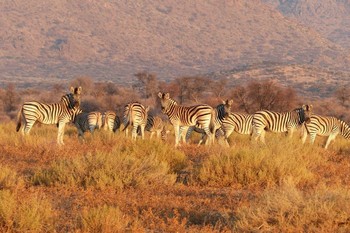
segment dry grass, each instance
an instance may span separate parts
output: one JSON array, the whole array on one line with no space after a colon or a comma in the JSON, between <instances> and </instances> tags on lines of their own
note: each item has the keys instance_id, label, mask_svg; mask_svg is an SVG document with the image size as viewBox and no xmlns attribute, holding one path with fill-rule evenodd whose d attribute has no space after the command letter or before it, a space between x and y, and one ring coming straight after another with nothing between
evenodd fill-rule
<instances>
[{"instance_id":1,"label":"dry grass","mask_svg":"<svg viewBox=\"0 0 350 233\"><path fill-rule=\"evenodd\" d=\"M173 145L173 134L165 145L159 140L138 140L134 142L120 134L109 134L98 130L94 136L86 134L86 144L79 143L75 129L67 126L65 138L66 145L62 147L56 145L57 128L48 126L33 127L33 135L26 138L15 132L13 123L0 124L1 171L0 176L0 196L3 200L0 207L0 231L15 232L172 232L244 232L248 231L289 232L302 231L313 232L320 231L345 232L349 230L349 191L350 179L348 175L350 146L348 141L339 137L327 152L320 147L324 139L318 138L314 146L307 145L302 146L297 136L289 140L282 135L266 134L267 145L252 144L247 136L233 134L230 139L231 148L225 148L219 145L210 147L190 145L184 145L176 150ZM197 134L192 140L194 144L199 138Z\"/></svg>"}]
</instances>

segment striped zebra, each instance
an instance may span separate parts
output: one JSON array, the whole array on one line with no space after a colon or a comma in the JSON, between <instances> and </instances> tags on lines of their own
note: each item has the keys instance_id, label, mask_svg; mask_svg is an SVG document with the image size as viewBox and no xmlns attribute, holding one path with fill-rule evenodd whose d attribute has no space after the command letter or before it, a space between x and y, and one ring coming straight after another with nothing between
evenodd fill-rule
<instances>
[{"instance_id":1,"label":"striped zebra","mask_svg":"<svg viewBox=\"0 0 350 233\"><path fill-rule=\"evenodd\" d=\"M124 127L123 131L126 131L127 136L127 129L130 124L133 128L132 133L132 139L136 140L138 127L140 127L142 140L143 138L144 140L144 130L147 123L147 119L148 115L149 107L145 107L141 104L137 102L133 102L126 105L124 109L124 115L123 117Z\"/></svg>"},{"instance_id":2,"label":"striped zebra","mask_svg":"<svg viewBox=\"0 0 350 233\"><path fill-rule=\"evenodd\" d=\"M293 132L296 128L301 127L304 122L309 122L310 120L312 105L304 105L300 108L294 109L293 111L281 113L264 110L254 113L252 123L252 138L256 141L260 137L261 142L265 143L265 131L280 132L287 132L290 138L292 136Z\"/></svg>"},{"instance_id":3,"label":"striped zebra","mask_svg":"<svg viewBox=\"0 0 350 233\"><path fill-rule=\"evenodd\" d=\"M233 100L225 100L227 101L222 101L222 104L217 105L215 109L214 108L214 113L211 124L211 132L215 133L215 136L219 135L219 132L217 135L217 130L220 129L225 118L226 117L231 113L231 107L233 103ZM187 131L185 140L188 141L192 131L203 134L198 144L199 145L205 140L206 136L205 131L198 127L192 126L190 127L189 127Z\"/></svg>"},{"instance_id":4,"label":"striped zebra","mask_svg":"<svg viewBox=\"0 0 350 233\"><path fill-rule=\"evenodd\" d=\"M229 146L228 142L228 138L232 133L234 131L240 134L247 134L251 135L252 133L252 126L253 114L239 113L231 113L223 120L222 125L222 129L225 142L227 146Z\"/></svg>"},{"instance_id":5,"label":"striped zebra","mask_svg":"<svg viewBox=\"0 0 350 233\"><path fill-rule=\"evenodd\" d=\"M83 113L78 114L75 118L73 122L76 127L78 131L78 137L83 141L85 141L84 134L84 132L89 131L92 135L95 129L100 129L102 126L102 114L99 112L91 112L87 113L83 112Z\"/></svg>"},{"instance_id":6,"label":"striped zebra","mask_svg":"<svg viewBox=\"0 0 350 233\"><path fill-rule=\"evenodd\" d=\"M350 126L346 123L345 122L334 117L328 117L316 115L312 115L310 118L310 122L304 124L302 141L303 143L304 144L308 135L310 135L310 140L312 145L313 144L317 135L324 136L328 136L328 138L324 147L326 150L331 142L331 141L335 140L336 136L339 134L343 136L344 138L349 139L350 137Z\"/></svg>"},{"instance_id":7,"label":"striped zebra","mask_svg":"<svg viewBox=\"0 0 350 233\"><path fill-rule=\"evenodd\" d=\"M61 98L60 102L52 104L47 104L34 101L29 102L25 102L21 107L17 115L17 124L16 131L18 132L21 127L22 122L23 123L22 135L28 135L31 129L36 122L39 122L43 124L57 124L58 128L57 144L64 145L63 139L65 124L74 120L75 116L81 112L80 107L80 98L82 89L81 87L75 88L71 87L71 93L65 95Z\"/></svg>"},{"instance_id":8,"label":"striped zebra","mask_svg":"<svg viewBox=\"0 0 350 233\"><path fill-rule=\"evenodd\" d=\"M203 129L208 137L210 142L212 141L212 134L210 129L212 116L214 113L212 106L206 105L184 106L179 106L175 100L171 99L169 93L165 93L159 92L158 96L160 99L162 112L166 114L174 128L175 134L175 146L178 146L180 138L182 134L183 128L185 126L197 126Z\"/></svg>"},{"instance_id":9,"label":"striped zebra","mask_svg":"<svg viewBox=\"0 0 350 233\"><path fill-rule=\"evenodd\" d=\"M120 128L121 124L120 118L119 118L115 112L111 111L107 111L102 114L102 128L107 131L115 132Z\"/></svg>"}]
</instances>

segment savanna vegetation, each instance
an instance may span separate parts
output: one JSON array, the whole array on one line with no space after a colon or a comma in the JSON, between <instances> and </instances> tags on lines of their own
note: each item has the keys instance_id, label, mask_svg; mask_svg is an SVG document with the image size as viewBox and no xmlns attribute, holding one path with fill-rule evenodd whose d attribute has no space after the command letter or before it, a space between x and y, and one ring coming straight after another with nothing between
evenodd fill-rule
<instances>
[{"instance_id":1,"label":"savanna vegetation","mask_svg":"<svg viewBox=\"0 0 350 233\"><path fill-rule=\"evenodd\" d=\"M51 90L17 90L13 85L1 90L2 115L0 126L0 231L5 232L346 232L350 231L350 202L349 187L350 149L349 142L339 136L327 151L323 149L324 138L317 138L315 145L302 145L298 133L290 140L281 134L266 134L267 145L250 143L249 136L233 134L229 137L230 148L224 147L219 143L210 147L194 145L201 136L193 135L190 144L174 149L174 135L170 135L165 143L156 139L150 141L148 133L145 140L132 141L120 132L114 134L100 130L93 135L86 133L86 143L79 143L76 130L73 126L66 127L65 146L56 146L57 126L36 125L27 138L15 132L15 117L19 104L25 100L32 99L48 102L56 102L67 87L57 85ZM89 78L78 78L70 84L83 86L82 109L86 111L97 110L101 111L110 110L120 111L124 104L132 100L138 100L146 105L153 106L154 113L160 113L155 96L158 90L169 91L172 96L177 96L180 103L186 104L204 102L215 106L220 99L233 98L235 102L234 111L254 112L258 107L281 111L289 110L306 101L293 90L272 82L255 82L227 90L224 81L215 81L203 89L195 90L195 77L182 77L177 82L167 83L158 82L155 75L141 73L135 76L139 81L134 87L118 87L110 83L95 83ZM348 100L340 90L334 97L333 105L311 102L319 114L333 115L346 120ZM337 96L343 96L345 100L341 100Z\"/></svg>"}]
</instances>

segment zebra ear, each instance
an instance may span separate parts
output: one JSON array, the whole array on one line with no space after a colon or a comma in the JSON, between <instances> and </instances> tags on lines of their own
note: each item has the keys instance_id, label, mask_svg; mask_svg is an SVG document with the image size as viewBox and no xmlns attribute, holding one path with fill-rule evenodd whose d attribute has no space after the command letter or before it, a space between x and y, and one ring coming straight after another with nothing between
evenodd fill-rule
<instances>
[{"instance_id":1,"label":"zebra ear","mask_svg":"<svg viewBox=\"0 0 350 233\"><path fill-rule=\"evenodd\" d=\"M170 98L170 94L168 93L167 92L164 96L164 99L169 99Z\"/></svg>"},{"instance_id":2,"label":"zebra ear","mask_svg":"<svg viewBox=\"0 0 350 233\"><path fill-rule=\"evenodd\" d=\"M232 99L228 101L228 104L231 105L233 104L233 100Z\"/></svg>"},{"instance_id":3,"label":"zebra ear","mask_svg":"<svg viewBox=\"0 0 350 233\"><path fill-rule=\"evenodd\" d=\"M80 85L77 89L77 94L81 94L82 88Z\"/></svg>"},{"instance_id":4,"label":"zebra ear","mask_svg":"<svg viewBox=\"0 0 350 233\"><path fill-rule=\"evenodd\" d=\"M147 106L145 109L146 112L149 112L150 108L150 106Z\"/></svg>"},{"instance_id":5,"label":"zebra ear","mask_svg":"<svg viewBox=\"0 0 350 233\"><path fill-rule=\"evenodd\" d=\"M163 97L163 93L161 92L159 92L158 95L159 98L162 98Z\"/></svg>"},{"instance_id":6,"label":"zebra ear","mask_svg":"<svg viewBox=\"0 0 350 233\"><path fill-rule=\"evenodd\" d=\"M72 85L70 88L70 92L73 93L74 93L75 89Z\"/></svg>"}]
</instances>

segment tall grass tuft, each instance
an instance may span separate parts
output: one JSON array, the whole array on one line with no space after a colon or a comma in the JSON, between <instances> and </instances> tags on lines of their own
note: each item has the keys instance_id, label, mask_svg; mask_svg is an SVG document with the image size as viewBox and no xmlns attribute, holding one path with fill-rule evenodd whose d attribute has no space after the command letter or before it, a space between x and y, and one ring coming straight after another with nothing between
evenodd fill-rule
<instances>
[{"instance_id":1,"label":"tall grass tuft","mask_svg":"<svg viewBox=\"0 0 350 233\"><path fill-rule=\"evenodd\" d=\"M119 208L105 205L100 206L93 208L84 208L79 218L80 227L83 232L97 232L106 233L121 232L125 232L129 224L129 222L125 216L120 210Z\"/></svg>"},{"instance_id":2,"label":"tall grass tuft","mask_svg":"<svg viewBox=\"0 0 350 233\"><path fill-rule=\"evenodd\" d=\"M287 182L279 188L273 189L269 189L255 199L251 201L250 206L244 206L237 209L237 220L235 227L238 232L255 232L259 231L264 232L350 232L350 194L348 189L333 187L320 186L311 192L307 193L298 190L293 182Z\"/></svg>"},{"instance_id":3,"label":"tall grass tuft","mask_svg":"<svg viewBox=\"0 0 350 233\"><path fill-rule=\"evenodd\" d=\"M283 181L292 177L296 183L301 184L312 182L313 176L312 168L323 161L324 159L316 153L312 151L311 147L304 147L297 141L289 141L285 138L274 137L279 140L272 141L267 145L250 145L250 148L245 147L236 149L236 148L218 151L218 154L213 154L203 161L197 172L199 181L203 184L215 186L226 186L237 185L242 187L252 186L267 187L281 184Z\"/></svg>"}]
</instances>

